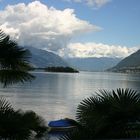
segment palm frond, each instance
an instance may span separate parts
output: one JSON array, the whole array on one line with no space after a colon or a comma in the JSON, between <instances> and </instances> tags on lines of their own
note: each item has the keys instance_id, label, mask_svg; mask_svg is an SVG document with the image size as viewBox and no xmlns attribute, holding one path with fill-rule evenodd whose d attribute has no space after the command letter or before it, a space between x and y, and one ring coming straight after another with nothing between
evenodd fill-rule
<instances>
[{"instance_id":1,"label":"palm frond","mask_svg":"<svg viewBox=\"0 0 140 140\"><path fill-rule=\"evenodd\" d=\"M21 110L19 110L15 111L12 107L10 103L3 98L1 98L0 101L0 139L15 140L29 140L29 138L33 136L33 132L35 132L35 137L39 137L37 138L44 136L44 135L47 131L47 128L45 122L42 117L38 116L35 112L31 111L27 111L25 112Z\"/></svg>"},{"instance_id":2,"label":"palm frond","mask_svg":"<svg viewBox=\"0 0 140 140\"><path fill-rule=\"evenodd\" d=\"M38 116L35 112L31 111L26 111L23 116L23 120L22 121L28 125L26 126L32 130L32 131L36 132L36 137L42 137L47 130L47 128L45 124L46 124L44 120L41 116Z\"/></svg>"},{"instance_id":3,"label":"palm frond","mask_svg":"<svg viewBox=\"0 0 140 140\"><path fill-rule=\"evenodd\" d=\"M12 106L9 101L8 102L5 98L1 97L0 100L0 113L5 113L7 111L13 110Z\"/></svg>"},{"instance_id":4,"label":"palm frond","mask_svg":"<svg viewBox=\"0 0 140 140\"><path fill-rule=\"evenodd\" d=\"M28 65L28 66L30 65L29 60L29 59L31 56L30 52L27 50L23 48L19 47L18 46L16 42L9 40L7 40L9 41L5 43L5 39L2 44L2 41L0 44L0 62L1 68L10 69L19 69L20 67L23 68L25 68L22 66L26 65L24 66Z\"/></svg>"},{"instance_id":5,"label":"palm frond","mask_svg":"<svg viewBox=\"0 0 140 140\"><path fill-rule=\"evenodd\" d=\"M93 140L90 135L89 132L88 132L84 129L79 129L81 130L76 129L78 130L75 130L66 134L65 134L58 139L61 140Z\"/></svg>"},{"instance_id":6,"label":"palm frond","mask_svg":"<svg viewBox=\"0 0 140 140\"><path fill-rule=\"evenodd\" d=\"M130 89L122 89L118 88L120 89L110 91L104 90L100 90L97 94L97 95L84 99L78 106L77 110L76 117L79 123L80 123L85 127L91 131L95 137L100 138L101 138L101 134L104 138L109 138L109 137L113 138L120 137L126 137L128 136L128 132L132 132L131 130L133 130L133 132L139 132L137 135L140 134L140 125L140 95L137 91Z\"/></svg>"},{"instance_id":7,"label":"palm frond","mask_svg":"<svg viewBox=\"0 0 140 140\"><path fill-rule=\"evenodd\" d=\"M5 87L10 84L14 84L14 83L30 81L34 79L36 77L29 73L27 72L32 69L31 65L30 64L29 59L31 56L31 54L29 50L19 47L17 43L14 41L10 39L10 37L0 30L0 81L4 86Z\"/></svg>"},{"instance_id":8,"label":"palm frond","mask_svg":"<svg viewBox=\"0 0 140 140\"><path fill-rule=\"evenodd\" d=\"M14 70L0 70L0 81L3 85L5 87L8 85L12 84L19 83L19 82L24 83L24 82L33 80L35 77L34 75L33 77L33 75L29 73L24 71Z\"/></svg>"}]
</instances>

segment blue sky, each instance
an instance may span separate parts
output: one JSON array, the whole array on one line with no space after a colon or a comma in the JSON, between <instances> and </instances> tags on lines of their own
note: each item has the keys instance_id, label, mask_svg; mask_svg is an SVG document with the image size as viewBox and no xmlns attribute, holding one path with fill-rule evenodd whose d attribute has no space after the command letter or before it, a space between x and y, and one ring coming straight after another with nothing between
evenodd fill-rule
<instances>
[{"instance_id":1,"label":"blue sky","mask_svg":"<svg viewBox=\"0 0 140 140\"><path fill-rule=\"evenodd\" d=\"M89 43L93 42L98 44L100 43L109 45L122 46L126 46L127 48L138 47L139 49L140 43L140 27L139 29L140 23L140 0L111 0L105 4L99 7L95 5L90 5L83 1L81 2L74 2L74 0L70 2L66 0L41 0L40 2L45 5L49 7L53 7L57 9L62 11L66 9L74 9L74 13L78 19L85 21L86 21L91 24L98 26L102 28L100 31L94 32L89 32L85 34L79 35L72 37L71 42L72 43ZM22 2L26 4L33 2L33 0L22 0L24 1L18 0L2 0L0 4L0 9L3 11L6 6L9 5L17 4Z\"/></svg>"},{"instance_id":2,"label":"blue sky","mask_svg":"<svg viewBox=\"0 0 140 140\"><path fill-rule=\"evenodd\" d=\"M65 7L69 7L75 9L76 14L79 18L87 20L90 22L103 28L103 30L97 33L91 34L87 37L84 36L82 39L85 41L90 41L92 40L96 42L102 42L108 44L114 44L130 46L131 47L140 45L140 18L140 0L112 0L112 2L108 3L102 7L96 10L95 10L91 7L89 7L85 5L77 3L60 3L55 1L57 0L50 0L52 1L48 1L48 5L52 5L57 8L64 9Z\"/></svg>"}]
</instances>

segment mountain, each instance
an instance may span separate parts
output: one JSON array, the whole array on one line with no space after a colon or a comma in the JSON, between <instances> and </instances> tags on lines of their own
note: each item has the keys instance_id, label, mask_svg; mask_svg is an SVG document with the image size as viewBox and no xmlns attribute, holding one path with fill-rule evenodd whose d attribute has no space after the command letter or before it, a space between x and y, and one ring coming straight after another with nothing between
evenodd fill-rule
<instances>
[{"instance_id":1,"label":"mountain","mask_svg":"<svg viewBox=\"0 0 140 140\"><path fill-rule=\"evenodd\" d=\"M120 72L132 72L130 71L135 72L139 71L140 73L140 50L137 51L129 56L125 58L121 61L119 62L121 63L119 63L114 67L110 69L109 70L109 71Z\"/></svg>"},{"instance_id":2,"label":"mountain","mask_svg":"<svg viewBox=\"0 0 140 140\"><path fill-rule=\"evenodd\" d=\"M39 49L32 47L24 47L27 48L29 51L30 49L30 51L32 55L31 56L30 61L34 67L38 68L42 68L55 66L56 67L61 66L65 67L69 65L59 56L55 54L54 53Z\"/></svg>"},{"instance_id":3,"label":"mountain","mask_svg":"<svg viewBox=\"0 0 140 140\"><path fill-rule=\"evenodd\" d=\"M93 57L91 58L69 58L65 59L69 65L79 70L92 71L104 71L109 68L114 66L119 62L122 60L119 58L113 58L103 57L99 58Z\"/></svg>"}]
</instances>

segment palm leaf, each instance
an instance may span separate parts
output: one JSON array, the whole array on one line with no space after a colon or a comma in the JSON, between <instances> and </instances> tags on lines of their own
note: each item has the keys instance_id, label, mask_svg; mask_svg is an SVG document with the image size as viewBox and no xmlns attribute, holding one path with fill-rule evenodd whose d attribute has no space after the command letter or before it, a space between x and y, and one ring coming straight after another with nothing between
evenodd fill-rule
<instances>
[{"instance_id":1,"label":"palm leaf","mask_svg":"<svg viewBox=\"0 0 140 140\"><path fill-rule=\"evenodd\" d=\"M0 100L0 112L4 112L3 113L6 111L13 110L12 105L8 102L10 101L8 101L4 98L1 97Z\"/></svg>"},{"instance_id":2,"label":"palm leaf","mask_svg":"<svg viewBox=\"0 0 140 140\"><path fill-rule=\"evenodd\" d=\"M15 111L12 107L10 103L3 98L1 98L0 101L0 139L13 140L28 140L33 136L33 132L35 132L36 136L35 137L39 138L43 136L47 132L47 128L45 124L45 122L42 117L38 116L35 112L31 111L28 111L24 112L21 110Z\"/></svg>"},{"instance_id":3,"label":"palm leaf","mask_svg":"<svg viewBox=\"0 0 140 140\"><path fill-rule=\"evenodd\" d=\"M29 73L24 71L14 70L0 70L0 81L3 85L5 87L8 85L12 84L19 83L19 82L24 83L24 82L33 80L35 77L34 75L33 77L33 75Z\"/></svg>"},{"instance_id":4,"label":"palm leaf","mask_svg":"<svg viewBox=\"0 0 140 140\"><path fill-rule=\"evenodd\" d=\"M109 91L105 90L100 90L98 94L95 96L90 97L83 100L78 106L76 116L77 120L93 134L93 137L99 138L103 137L104 138L116 138L121 137L121 138L130 136L130 132L135 132L133 135L135 134L135 137L140 136L140 95L137 91L130 89L118 89L116 90ZM132 137L132 133L131 134Z\"/></svg>"},{"instance_id":5,"label":"palm leaf","mask_svg":"<svg viewBox=\"0 0 140 140\"><path fill-rule=\"evenodd\" d=\"M65 134L58 139L60 140L93 140L90 136L89 131L88 133L85 129L81 129L79 130L75 130L66 134Z\"/></svg>"},{"instance_id":6,"label":"palm leaf","mask_svg":"<svg viewBox=\"0 0 140 140\"><path fill-rule=\"evenodd\" d=\"M30 52L26 49L19 47L16 42L11 40L9 36L4 33L0 30L0 81L4 86L5 87L10 84L14 84L20 82L24 83L24 82L33 80L35 77L31 74L27 72L32 68L29 61L29 59L31 56Z\"/></svg>"},{"instance_id":7,"label":"palm leaf","mask_svg":"<svg viewBox=\"0 0 140 140\"><path fill-rule=\"evenodd\" d=\"M32 56L31 55L29 51L23 48L19 47L18 46L16 42L11 40L10 40L9 36L4 35L6 36L0 43L0 60L1 68L15 69L19 69L21 67L22 69L24 65L28 67L30 66L29 63L28 59Z\"/></svg>"}]
</instances>

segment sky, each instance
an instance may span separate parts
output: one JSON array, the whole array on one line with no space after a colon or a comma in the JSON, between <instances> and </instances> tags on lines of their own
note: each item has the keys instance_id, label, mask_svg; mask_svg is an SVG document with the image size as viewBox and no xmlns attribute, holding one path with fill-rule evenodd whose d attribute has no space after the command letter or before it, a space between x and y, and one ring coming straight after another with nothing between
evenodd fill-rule
<instances>
[{"instance_id":1,"label":"sky","mask_svg":"<svg viewBox=\"0 0 140 140\"><path fill-rule=\"evenodd\" d=\"M140 49L140 17L140 0L39 0L0 0L0 28L6 33L10 35L12 39L16 40L21 46L30 46L51 51L63 57L120 57L122 58L127 56L139 49Z\"/></svg>"}]
</instances>

